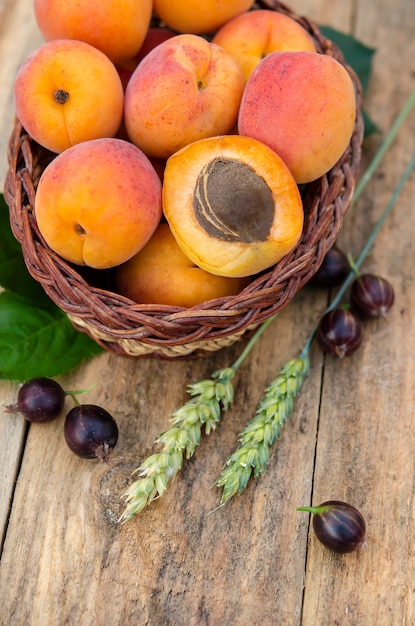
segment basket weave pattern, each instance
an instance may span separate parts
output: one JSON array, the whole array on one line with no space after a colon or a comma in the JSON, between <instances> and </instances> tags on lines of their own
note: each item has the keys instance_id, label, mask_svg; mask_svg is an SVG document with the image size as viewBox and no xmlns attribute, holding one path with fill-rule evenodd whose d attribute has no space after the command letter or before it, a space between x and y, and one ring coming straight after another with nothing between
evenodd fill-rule
<instances>
[{"instance_id":1,"label":"basket weave pattern","mask_svg":"<svg viewBox=\"0 0 415 626\"><path fill-rule=\"evenodd\" d=\"M335 58L347 69L355 86L357 101L357 113L353 135L347 150L335 166L317 181L301 187L305 216L303 233L299 245L275 266L257 277L238 295L209 301L190 309L159 305L140 305L110 291L90 285L81 275L80 269L66 262L48 248L38 230L33 210L37 184L44 167L54 156L36 143L25 131L17 118L10 138L8 151L9 169L5 184L5 198L10 210L10 221L13 234L20 243L28 271L41 284L48 295L67 315L76 328L88 334L108 350L126 356L151 356L163 358L177 358L201 356L230 345L286 306L302 286L306 284L318 269L325 255L335 242L342 225L344 216L350 205L360 164L363 127L361 108L361 86L353 70L346 65L341 51L322 35L316 24L304 17L299 16L285 5L274 0L260 0L255 6L281 12L300 23L313 37L319 51Z\"/></svg>"}]
</instances>

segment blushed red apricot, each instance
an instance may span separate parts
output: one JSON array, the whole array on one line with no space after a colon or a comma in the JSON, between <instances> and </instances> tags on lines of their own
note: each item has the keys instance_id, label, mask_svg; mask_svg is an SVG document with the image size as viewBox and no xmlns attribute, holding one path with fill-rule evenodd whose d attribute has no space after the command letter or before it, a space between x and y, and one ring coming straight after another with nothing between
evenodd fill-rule
<instances>
[{"instance_id":1,"label":"blushed red apricot","mask_svg":"<svg viewBox=\"0 0 415 626\"><path fill-rule=\"evenodd\" d=\"M307 183L320 177L335 165L347 148L353 132L356 113L356 97L352 79L344 67L331 56L309 52L274 52L267 56L257 65L246 85L239 110L238 129L240 134L262 141L274 150L286 163L297 183Z\"/></svg>"},{"instance_id":2,"label":"blushed red apricot","mask_svg":"<svg viewBox=\"0 0 415 626\"><path fill-rule=\"evenodd\" d=\"M238 64L228 53L218 46L197 35L185 34L175 36L160 44L146 55L134 72L128 83L125 95L124 120L128 135L132 142L150 156L160 158L166 158L190 142L209 136L228 133L236 123L244 85L242 70Z\"/></svg>"},{"instance_id":3,"label":"blushed red apricot","mask_svg":"<svg viewBox=\"0 0 415 626\"><path fill-rule=\"evenodd\" d=\"M244 278L227 278L209 273L195 265L181 250L166 223L161 223L145 247L131 259L117 268L116 273L116 286L119 293L141 304L163 304L186 308L191 307L212 299L234 295L240 292L250 281Z\"/></svg>"},{"instance_id":4,"label":"blushed red apricot","mask_svg":"<svg viewBox=\"0 0 415 626\"><path fill-rule=\"evenodd\" d=\"M278 155L263 143L250 138L234 135L202 139L188 145L169 158L165 167L163 190L163 210L172 232L183 252L198 266L214 274L231 277L242 277L251 276L274 265L297 245L301 235L303 223L303 207L298 188L286 165Z\"/></svg>"}]
</instances>

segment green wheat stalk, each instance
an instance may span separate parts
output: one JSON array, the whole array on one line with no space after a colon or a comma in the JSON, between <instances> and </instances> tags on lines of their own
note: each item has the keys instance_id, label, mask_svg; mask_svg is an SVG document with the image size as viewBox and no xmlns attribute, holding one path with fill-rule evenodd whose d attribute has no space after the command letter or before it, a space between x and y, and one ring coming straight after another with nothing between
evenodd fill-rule
<instances>
[{"instance_id":1,"label":"green wheat stalk","mask_svg":"<svg viewBox=\"0 0 415 626\"><path fill-rule=\"evenodd\" d=\"M256 413L239 436L239 446L226 462L219 477L215 482L216 486L222 487L221 504L228 502L234 495L243 491L247 485L252 474L255 477L265 470L269 460L268 450L280 436L281 427L285 423L293 408L293 401L300 391L304 380L309 370L309 351L317 330L317 324L310 334L302 351L298 358L288 361L281 370L279 376L271 382L258 406ZM385 208L360 254L332 302L323 314L335 308L340 302L349 285L355 277L358 270L373 244L386 218L391 211L401 191L410 175L415 168L415 155L414 155L401 178L389 202Z\"/></svg>"},{"instance_id":2,"label":"green wheat stalk","mask_svg":"<svg viewBox=\"0 0 415 626\"><path fill-rule=\"evenodd\" d=\"M119 520L125 522L144 509L155 499L162 496L181 468L184 460L192 457L201 439L202 427L207 435L214 430L220 421L222 412L227 410L233 402L234 396L234 389L232 381L237 371L249 354L256 342L274 318L270 318L260 325L245 347L241 354L232 366L215 371L211 378L190 384L187 389L190 399L174 411L170 417L171 427L159 435L155 442L162 445L161 451L146 458L137 470L140 477L130 485L125 494L126 507Z\"/></svg>"},{"instance_id":3,"label":"green wheat stalk","mask_svg":"<svg viewBox=\"0 0 415 626\"><path fill-rule=\"evenodd\" d=\"M126 506L119 520L123 523L131 519L167 490L169 484L181 469L184 459L190 459L199 445L203 427L206 435L211 433L220 422L222 411L226 411L232 404L234 397L233 379L237 371L249 354L260 337L277 315L274 315L259 326L233 365L214 372L211 378L190 384L187 389L190 399L172 413L170 420L172 426L159 436L155 442L162 445L161 451L146 458L137 470L139 478L130 485L124 495ZM281 428L292 412L294 399L299 393L309 369L309 350L316 331L315 327L299 356L287 362L281 370L278 377L269 384L253 418L239 436L240 445L223 467L222 472L215 485L223 487L221 505L226 502L237 493L241 493L248 483L251 475L257 476L264 471L269 460L269 449L280 436ZM327 311L337 305L367 254L406 181L415 166L414 156L354 266ZM405 104L356 189L352 204L356 201L370 180L380 161L415 103L415 89Z\"/></svg>"}]
</instances>

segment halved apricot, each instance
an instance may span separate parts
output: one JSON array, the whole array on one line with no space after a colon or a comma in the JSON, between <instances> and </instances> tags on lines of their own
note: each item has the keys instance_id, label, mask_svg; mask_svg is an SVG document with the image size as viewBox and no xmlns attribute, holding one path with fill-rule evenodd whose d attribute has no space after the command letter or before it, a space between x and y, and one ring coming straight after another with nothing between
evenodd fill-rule
<instances>
[{"instance_id":1,"label":"halved apricot","mask_svg":"<svg viewBox=\"0 0 415 626\"><path fill-rule=\"evenodd\" d=\"M303 207L297 184L285 163L275 152L258 140L236 135L228 135L203 139L192 143L178 151L167 160L164 177L163 196L163 210L172 232L182 251L198 266L214 274L231 277L251 276L274 265L297 245L301 235L303 223Z\"/></svg>"}]
</instances>

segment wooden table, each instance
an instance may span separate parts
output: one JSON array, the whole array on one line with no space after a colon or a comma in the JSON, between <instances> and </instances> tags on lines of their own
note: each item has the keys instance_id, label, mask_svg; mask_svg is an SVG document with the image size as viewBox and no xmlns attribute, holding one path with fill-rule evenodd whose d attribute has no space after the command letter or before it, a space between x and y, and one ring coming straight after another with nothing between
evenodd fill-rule
<instances>
[{"instance_id":1,"label":"wooden table","mask_svg":"<svg viewBox=\"0 0 415 626\"><path fill-rule=\"evenodd\" d=\"M0 423L0 520L3 538L0 577L0 621L2 625L93 626L180 625L243 626L254 622L265 625L415 625L414 579L415 575L415 426L414 210L415 178L411 176L364 266L389 278L396 290L396 303L386 321L365 323L364 344L353 356L340 360L323 356L315 345L311 351L311 370L281 438L272 451L268 471L250 484L243 494L217 510L220 492L211 486L236 444L236 436L253 414L264 389L287 359L296 356L327 303L327 292L305 287L269 328L236 376L234 404L217 430L205 439L164 496L126 525L116 524L124 505L120 496L131 479L131 472L156 447L151 444L166 427L170 413L186 399L185 386L233 362L243 346L239 343L206 359L183 362L160 362L150 359L128 360L105 352L59 380L66 389L94 387L85 398L106 407L117 418L121 436L108 465L80 460L67 449L62 435L63 417L42 427L27 427L23 420L3 413ZM415 6L412 0L366 0L298 0L292 8L318 22L352 34L376 51L365 107L382 132L364 143L363 169L368 164L415 84ZM15 73L28 53L43 42L35 25L31 0L0 0L0 182L3 186L6 169L6 146L13 119L12 86ZM347 217L340 238L341 247L356 257L415 150L415 111L408 119L364 193ZM308 514L297 512L295 507L328 499L342 499L360 508L367 521L367 547L340 557L323 548L310 530ZM18 384L0 382L0 406L15 402Z\"/></svg>"}]
</instances>

